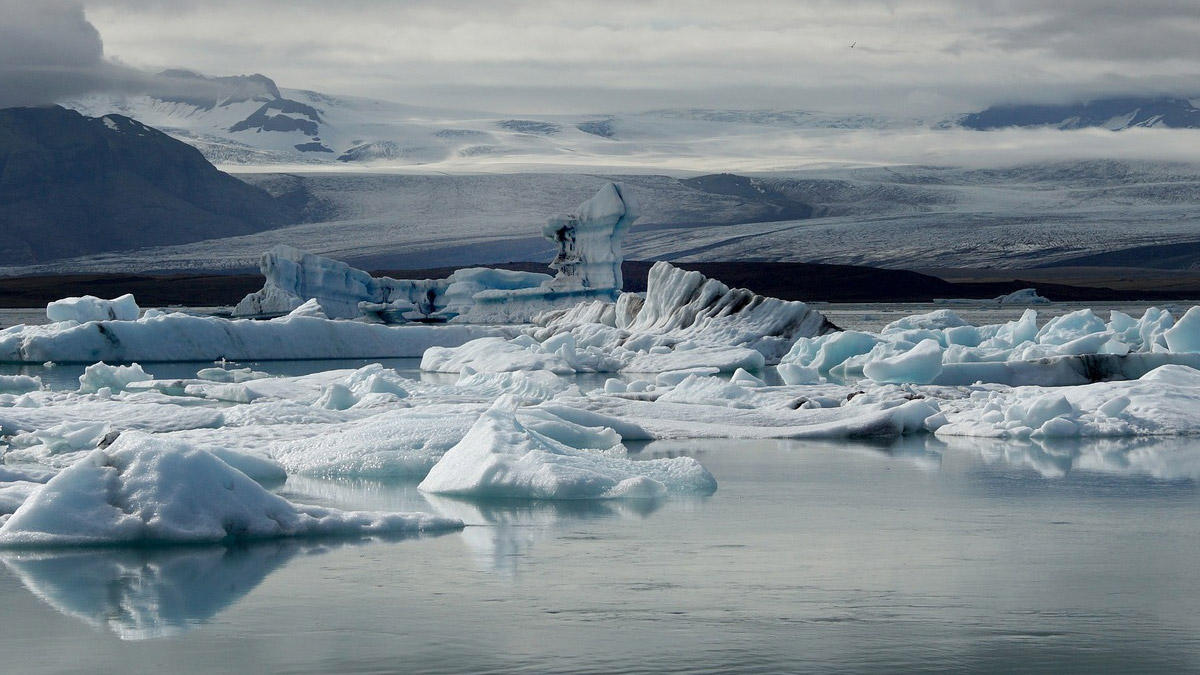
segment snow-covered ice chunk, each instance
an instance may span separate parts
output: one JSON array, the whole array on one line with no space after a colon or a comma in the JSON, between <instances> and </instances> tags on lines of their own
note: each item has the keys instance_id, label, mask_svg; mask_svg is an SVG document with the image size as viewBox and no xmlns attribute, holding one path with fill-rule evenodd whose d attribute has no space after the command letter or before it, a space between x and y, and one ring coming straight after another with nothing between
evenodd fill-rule
<instances>
[{"instance_id":1,"label":"snow-covered ice chunk","mask_svg":"<svg viewBox=\"0 0 1200 675\"><path fill-rule=\"evenodd\" d=\"M96 393L106 388L110 393L116 393L122 391L130 384L134 382L142 382L152 380L152 376L144 371L141 366L135 363L128 366L111 366L101 362L87 367L83 375L79 377L80 386L79 393Z\"/></svg>"},{"instance_id":2,"label":"snow-covered ice chunk","mask_svg":"<svg viewBox=\"0 0 1200 675\"><path fill-rule=\"evenodd\" d=\"M925 339L906 352L897 355L870 361L863 368L864 374L873 381L880 383L928 383L934 381L942 369L942 347L935 339Z\"/></svg>"},{"instance_id":3,"label":"snow-covered ice chunk","mask_svg":"<svg viewBox=\"0 0 1200 675\"><path fill-rule=\"evenodd\" d=\"M1163 338L1169 351L1176 353L1189 353L1200 352L1200 305L1189 309L1179 321L1162 333Z\"/></svg>"},{"instance_id":4,"label":"snow-covered ice chunk","mask_svg":"<svg viewBox=\"0 0 1200 675\"><path fill-rule=\"evenodd\" d=\"M26 448L41 444L47 454L56 454L96 448L105 437L114 430L107 421L69 420L56 425L13 436L9 442L12 448Z\"/></svg>"},{"instance_id":5,"label":"snow-covered ice chunk","mask_svg":"<svg viewBox=\"0 0 1200 675\"><path fill-rule=\"evenodd\" d=\"M24 394L29 392L41 390L44 386L42 381L39 376L16 375L0 375L0 394Z\"/></svg>"},{"instance_id":6,"label":"snow-covered ice chunk","mask_svg":"<svg viewBox=\"0 0 1200 675\"><path fill-rule=\"evenodd\" d=\"M624 447L619 445L607 451L581 450L563 444L526 427L517 419L515 399L503 397L484 413L461 441L448 451L419 486L421 490L434 493L483 498L569 499L651 498L673 493L708 494L716 489L715 479L694 459L687 457L641 461L626 460Z\"/></svg>"},{"instance_id":7,"label":"snow-covered ice chunk","mask_svg":"<svg viewBox=\"0 0 1200 675\"><path fill-rule=\"evenodd\" d=\"M108 300L89 295L64 298L47 304L46 316L52 322L71 321L79 323L114 320L129 321L138 319L141 311L132 294L125 294L114 299Z\"/></svg>"},{"instance_id":8,"label":"snow-covered ice chunk","mask_svg":"<svg viewBox=\"0 0 1200 675\"><path fill-rule=\"evenodd\" d=\"M1039 295L1035 288L1026 288L995 298L995 302L1002 305L1018 305L1041 304L1049 304L1050 300Z\"/></svg>"},{"instance_id":9,"label":"snow-covered ice chunk","mask_svg":"<svg viewBox=\"0 0 1200 675\"><path fill-rule=\"evenodd\" d=\"M241 472L211 454L188 445L135 432L125 432L108 449L96 450L55 476L37 491L0 528L0 547L31 547L126 544L133 543L193 543L303 536L358 535L462 528L461 521L423 514L352 512L295 504L269 492Z\"/></svg>"},{"instance_id":10,"label":"snow-covered ice chunk","mask_svg":"<svg viewBox=\"0 0 1200 675\"><path fill-rule=\"evenodd\" d=\"M1180 365L1164 365L1135 380L1091 383L1068 387L990 387L977 389L965 400L954 401L942 407L946 423L936 430L937 436L978 436L1003 438L1102 437L1195 434L1200 431L1195 411L1200 408L1200 370Z\"/></svg>"},{"instance_id":11,"label":"snow-covered ice chunk","mask_svg":"<svg viewBox=\"0 0 1200 675\"><path fill-rule=\"evenodd\" d=\"M36 326L22 325L0 331L0 362L17 363L93 363L100 361L115 363L198 361L202 362L340 358L353 359L419 357L430 346L460 345L474 338L512 333L499 328L486 326L414 325L394 326L293 316L270 321L234 320L177 313L149 313L136 321L111 321L76 324L68 322Z\"/></svg>"},{"instance_id":12,"label":"snow-covered ice chunk","mask_svg":"<svg viewBox=\"0 0 1200 675\"><path fill-rule=\"evenodd\" d=\"M883 328L881 332L885 334L924 329L943 329L952 327L967 326L967 322L952 311L947 309L939 309L924 314L908 316L892 321Z\"/></svg>"},{"instance_id":13,"label":"snow-covered ice chunk","mask_svg":"<svg viewBox=\"0 0 1200 675\"><path fill-rule=\"evenodd\" d=\"M212 367L199 370L196 375L197 379L223 383L238 383L270 377L268 373L259 371L255 371L248 367L237 369L229 369L217 367Z\"/></svg>"}]
</instances>

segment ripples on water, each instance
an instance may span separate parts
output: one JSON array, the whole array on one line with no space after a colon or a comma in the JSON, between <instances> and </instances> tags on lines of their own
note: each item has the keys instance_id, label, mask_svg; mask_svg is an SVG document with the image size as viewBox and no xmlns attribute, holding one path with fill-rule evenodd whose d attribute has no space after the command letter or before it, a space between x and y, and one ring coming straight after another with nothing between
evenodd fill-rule
<instances>
[{"instance_id":1,"label":"ripples on water","mask_svg":"<svg viewBox=\"0 0 1200 675\"><path fill-rule=\"evenodd\" d=\"M470 525L461 534L388 541L276 542L256 546L6 554L0 574L0 645L13 672L103 672L162 662L173 672L234 671L253 663L255 672L312 673L433 672L677 673L874 672L1182 672L1200 663L1195 603L1200 597L1195 472L1156 475L1117 464L1046 472L1040 462L1014 461L991 448L951 447L910 440L892 445L771 441L655 442L640 449L643 458L683 453L697 456L721 482L714 496L649 502L553 503L461 501L424 495L411 483L293 479L282 489L293 499L355 508L433 511L458 516ZM1138 446L1132 452L1200 455L1200 442L1178 440L1161 448Z\"/></svg>"}]
</instances>

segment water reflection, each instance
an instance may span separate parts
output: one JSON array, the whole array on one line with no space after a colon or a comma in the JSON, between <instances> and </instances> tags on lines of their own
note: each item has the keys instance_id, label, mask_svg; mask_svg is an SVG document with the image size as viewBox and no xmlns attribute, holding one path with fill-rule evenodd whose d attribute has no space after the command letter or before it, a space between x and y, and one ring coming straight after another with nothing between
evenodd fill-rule
<instances>
[{"instance_id":1,"label":"water reflection","mask_svg":"<svg viewBox=\"0 0 1200 675\"><path fill-rule=\"evenodd\" d=\"M245 544L154 548L80 549L61 551L0 551L0 559L34 595L54 609L97 628L109 630L123 640L145 640L179 634L207 622L243 598L269 575L297 556L323 554L344 546L359 545L384 539L391 541L409 536L392 536L345 540L278 540Z\"/></svg>"},{"instance_id":2,"label":"water reflection","mask_svg":"<svg viewBox=\"0 0 1200 675\"><path fill-rule=\"evenodd\" d=\"M439 514L462 519L468 526L460 533L482 569L513 575L519 571L519 563L536 543L554 535L565 523L611 518L641 519L648 518L662 507L664 499L540 501L477 501L434 495L425 495L432 509Z\"/></svg>"},{"instance_id":3,"label":"water reflection","mask_svg":"<svg viewBox=\"0 0 1200 675\"><path fill-rule=\"evenodd\" d=\"M207 621L239 600L271 573L299 553L319 553L326 549L319 545L281 541L233 547L219 546L193 548L86 550L55 552L0 552L0 558L34 595L60 612L98 628L107 628L123 640L142 640L178 634Z\"/></svg>"},{"instance_id":4,"label":"water reflection","mask_svg":"<svg viewBox=\"0 0 1200 675\"><path fill-rule=\"evenodd\" d=\"M927 446L944 454L951 452L971 452L990 464L1006 464L1016 468L1028 468L1047 478L1060 478L1076 471L1095 472L1114 475L1143 476L1161 480L1192 480L1200 478L1200 438L1172 436L1161 437L1062 439L929 438Z\"/></svg>"}]
</instances>

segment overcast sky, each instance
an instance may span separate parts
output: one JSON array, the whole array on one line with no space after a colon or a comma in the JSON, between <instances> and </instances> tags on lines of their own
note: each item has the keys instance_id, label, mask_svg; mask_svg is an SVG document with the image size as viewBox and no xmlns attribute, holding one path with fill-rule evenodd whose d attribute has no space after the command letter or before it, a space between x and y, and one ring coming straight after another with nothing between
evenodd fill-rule
<instances>
[{"instance_id":1,"label":"overcast sky","mask_svg":"<svg viewBox=\"0 0 1200 675\"><path fill-rule=\"evenodd\" d=\"M1122 93L1169 93L1200 96L1200 3L1195 0L991 0L977 2L829 0L568 1L564 0L82 0L0 0L0 105L28 104L92 89L135 90L146 85L141 72L182 67L213 75L264 73L283 86L393 100L413 104L505 112L617 112L674 106L802 109L935 115L969 111L1002 101L1062 101Z\"/></svg>"}]
</instances>

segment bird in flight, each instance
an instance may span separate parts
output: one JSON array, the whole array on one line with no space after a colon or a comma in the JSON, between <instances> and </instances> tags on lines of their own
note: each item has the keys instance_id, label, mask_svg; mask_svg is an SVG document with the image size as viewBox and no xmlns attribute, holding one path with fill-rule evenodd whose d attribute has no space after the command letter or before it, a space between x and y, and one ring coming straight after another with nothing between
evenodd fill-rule
<instances>
[{"instance_id":1,"label":"bird in flight","mask_svg":"<svg viewBox=\"0 0 1200 675\"><path fill-rule=\"evenodd\" d=\"M856 41L849 45L849 48L853 49L855 47L856 43Z\"/></svg>"}]
</instances>

